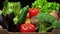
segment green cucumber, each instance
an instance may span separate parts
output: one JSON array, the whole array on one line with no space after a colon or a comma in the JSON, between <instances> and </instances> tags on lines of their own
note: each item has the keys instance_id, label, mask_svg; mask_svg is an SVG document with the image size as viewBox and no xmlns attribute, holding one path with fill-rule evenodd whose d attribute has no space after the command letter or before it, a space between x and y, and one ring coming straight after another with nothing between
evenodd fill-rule
<instances>
[{"instance_id":1,"label":"green cucumber","mask_svg":"<svg viewBox=\"0 0 60 34\"><path fill-rule=\"evenodd\" d=\"M21 24L25 21L27 13L28 13L29 7L30 6L27 6L22 9L22 13L18 16L19 24Z\"/></svg>"}]
</instances>

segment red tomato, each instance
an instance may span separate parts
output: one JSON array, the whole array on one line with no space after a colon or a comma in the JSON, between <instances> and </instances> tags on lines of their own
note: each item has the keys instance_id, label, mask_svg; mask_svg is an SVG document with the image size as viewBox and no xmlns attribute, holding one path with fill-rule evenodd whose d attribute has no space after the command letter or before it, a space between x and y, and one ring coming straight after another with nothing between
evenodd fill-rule
<instances>
[{"instance_id":1,"label":"red tomato","mask_svg":"<svg viewBox=\"0 0 60 34\"><path fill-rule=\"evenodd\" d=\"M29 11L29 18L33 18L32 17L37 15L39 12L39 10L35 8L30 8Z\"/></svg>"},{"instance_id":2,"label":"red tomato","mask_svg":"<svg viewBox=\"0 0 60 34\"><path fill-rule=\"evenodd\" d=\"M35 26L29 23L25 24L22 24L20 27L20 32L35 32Z\"/></svg>"}]
</instances>

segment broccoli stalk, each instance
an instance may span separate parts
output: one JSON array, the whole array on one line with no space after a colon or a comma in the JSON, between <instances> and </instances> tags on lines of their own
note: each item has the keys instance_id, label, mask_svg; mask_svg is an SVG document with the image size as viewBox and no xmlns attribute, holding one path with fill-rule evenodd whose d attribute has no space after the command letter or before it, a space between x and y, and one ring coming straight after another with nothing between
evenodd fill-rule
<instances>
[{"instance_id":1,"label":"broccoli stalk","mask_svg":"<svg viewBox=\"0 0 60 34\"><path fill-rule=\"evenodd\" d=\"M44 29L42 28L43 29L38 31L42 33L49 31L47 30L52 29L52 26L48 27Z\"/></svg>"}]
</instances>

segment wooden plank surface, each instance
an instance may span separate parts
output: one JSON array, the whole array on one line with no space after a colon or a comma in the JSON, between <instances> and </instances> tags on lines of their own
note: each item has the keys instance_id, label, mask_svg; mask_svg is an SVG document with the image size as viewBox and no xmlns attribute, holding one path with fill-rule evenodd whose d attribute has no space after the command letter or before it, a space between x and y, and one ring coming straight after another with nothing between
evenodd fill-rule
<instances>
[{"instance_id":1,"label":"wooden plank surface","mask_svg":"<svg viewBox=\"0 0 60 34\"><path fill-rule=\"evenodd\" d=\"M56 30L54 30L51 32L42 33L32 32L23 32L25 33L21 32L9 32L5 29L0 29L0 34L60 34L60 29Z\"/></svg>"}]
</instances>

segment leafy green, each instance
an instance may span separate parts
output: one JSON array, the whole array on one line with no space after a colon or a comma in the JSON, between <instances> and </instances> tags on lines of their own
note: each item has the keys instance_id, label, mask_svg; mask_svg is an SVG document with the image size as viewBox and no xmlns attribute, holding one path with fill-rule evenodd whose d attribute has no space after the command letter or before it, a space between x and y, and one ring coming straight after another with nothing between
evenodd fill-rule
<instances>
[{"instance_id":1,"label":"leafy green","mask_svg":"<svg viewBox=\"0 0 60 34\"><path fill-rule=\"evenodd\" d=\"M3 13L5 17L8 12L8 6L7 8L8 4L8 0L5 0L4 2L4 6Z\"/></svg>"},{"instance_id":2,"label":"leafy green","mask_svg":"<svg viewBox=\"0 0 60 34\"><path fill-rule=\"evenodd\" d=\"M16 17L14 18L13 19L14 24L17 24L18 22L18 16L14 16Z\"/></svg>"},{"instance_id":3,"label":"leafy green","mask_svg":"<svg viewBox=\"0 0 60 34\"><path fill-rule=\"evenodd\" d=\"M5 0L4 3L3 14L5 17L7 14L11 14L13 11L13 5L15 5L11 2L8 2L8 0Z\"/></svg>"},{"instance_id":4,"label":"leafy green","mask_svg":"<svg viewBox=\"0 0 60 34\"><path fill-rule=\"evenodd\" d=\"M44 13L49 13L53 11L53 10L58 11L59 9L59 4L55 2L54 3L52 2L48 2L45 4L44 5L41 9L41 12Z\"/></svg>"},{"instance_id":5,"label":"leafy green","mask_svg":"<svg viewBox=\"0 0 60 34\"><path fill-rule=\"evenodd\" d=\"M32 7L35 8L39 8L40 9L40 13L49 13L53 11L53 10L58 11L60 6L59 7L59 3L53 2L47 2L47 0L36 0L34 1L36 2L32 3Z\"/></svg>"},{"instance_id":6,"label":"leafy green","mask_svg":"<svg viewBox=\"0 0 60 34\"><path fill-rule=\"evenodd\" d=\"M3 13L5 17L7 14L11 14L13 12L15 16L19 14L21 7L21 6L20 2L8 2L8 0L5 0L4 2L4 6Z\"/></svg>"},{"instance_id":7,"label":"leafy green","mask_svg":"<svg viewBox=\"0 0 60 34\"><path fill-rule=\"evenodd\" d=\"M15 17L13 19L14 24L17 24L19 20L18 19L18 15L20 15L22 11L22 8L19 13L19 14L16 15L15 13Z\"/></svg>"},{"instance_id":8,"label":"leafy green","mask_svg":"<svg viewBox=\"0 0 60 34\"><path fill-rule=\"evenodd\" d=\"M15 15L19 15L19 13L21 9L21 7L20 2L15 2L13 6L14 10L13 8L14 12Z\"/></svg>"},{"instance_id":9,"label":"leafy green","mask_svg":"<svg viewBox=\"0 0 60 34\"><path fill-rule=\"evenodd\" d=\"M50 29L52 28L56 29L60 28L60 24L57 19L53 18L55 17L49 14L43 13L39 13L37 16L37 18L39 22L39 27L38 25L39 29L39 32L46 32Z\"/></svg>"},{"instance_id":10,"label":"leafy green","mask_svg":"<svg viewBox=\"0 0 60 34\"><path fill-rule=\"evenodd\" d=\"M44 4L44 3L48 2L45 0L36 0L34 1L36 2L32 3L32 7L37 8L42 8Z\"/></svg>"},{"instance_id":11,"label":"leafy green","mask_svg":"<svg viewBox=\"0 0 60 34\"><path fill-rule=\"evenodd\" d=\"M8 5L8 0L5 0L4 3L4 4L5 9Z\"/></svg>"},{"instance_id":12,"label":"leafy green","mask_svg":"<svg viewBox=\"0 0 60 34\"><path fill-rule=\"evenodd\" d=\"M23 12L21 10L21 6L20 2L8 2L8 0L5 0L4 3L4 7L2 11L3 11L3 15L5 16L9 14L14 13L14 17L13 20L14 24L17 24L18 20L18 17L15 17L21 14L19 13Z\"/></svg>"},{"instance_id":13,"label":"leafy green","mask_svg":"<svg viewBox=\"0 0 60 34\"><path fill-rule=\"evenodd\" d=\"M15 3L11 2L10 1L12 8L11 9L13 10L14 16L13 20L14 24L17 24L18 22L18 15L19 15L21 11L21 7L20 2L13 2Z\"/></svg>"},{"instance_id":14,"label":"leafy green","mask_svg":"<svg viewBox=\"0 0 60 34\"><path fill-rule=\"evenodd\" d=\"M0 11L0 15L3 13L1 9Z\"/></svg>"}]
</instances>

